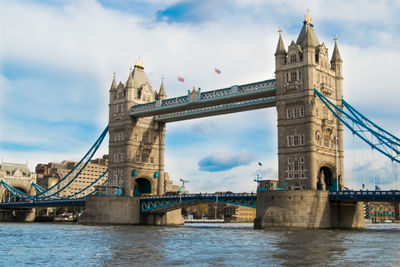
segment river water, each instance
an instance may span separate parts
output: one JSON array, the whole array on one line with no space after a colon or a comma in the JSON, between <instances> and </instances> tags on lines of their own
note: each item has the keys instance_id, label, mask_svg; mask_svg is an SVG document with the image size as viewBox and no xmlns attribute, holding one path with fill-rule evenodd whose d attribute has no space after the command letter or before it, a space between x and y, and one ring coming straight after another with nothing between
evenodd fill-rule
<instances>
[{"instance_id":1,"label":"river water","mask_svg":"<svg viewBox=\"0 0 400 267\"><path fill-rule=\"evenodd\" d=\"M75 224L31 223L0 223L0 238L1 242L0 259L0 266L165 266L326 266L400 266L400 224L368 224L366 230L254 230L251 224L191 224L175 227L129 226L87 226Z\"/></svg>"}]
</instances>

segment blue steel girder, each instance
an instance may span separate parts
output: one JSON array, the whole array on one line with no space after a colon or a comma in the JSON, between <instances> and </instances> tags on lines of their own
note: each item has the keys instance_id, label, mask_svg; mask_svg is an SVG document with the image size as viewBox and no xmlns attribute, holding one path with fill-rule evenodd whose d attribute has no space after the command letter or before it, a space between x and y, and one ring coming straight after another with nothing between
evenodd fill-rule
<instances>
[{"instance_id":1,"label":"blue steel girder","mask_svg":"<svg viewBox=\"0 0 400 267\"><path fill-rule=\"evenodd\" d=\"M256 208L256 193L240 193L236 194L232 193L233 194L193 194L170 196L164 196L142 197L140 198L141 212L144 213L162 213L173 210L202 203L209 202L215 202L226 203Z\"/></svg>"},{"instance_id":2,"label":"blue steel girder","mask_svg":"<svg viewBox=\"0 0 400 267\"><path fill-rule=\"evenodd\" d=\"M201 90L194 92L197 96L193 97L193 92L188 91L188 95L179 97L156 101L149 103L132 106L130 113L130 116L136 118L161 115L165 114L203 108L238 102L255 99L275 96L276 88L276 83L274 79L249 84L237 85L227 88L203 92Z\"/></svg>"},{"instance_id":3,"label":"blue steel girder","mask_svg":"<svg viewBox=\"0 0 400 267\"><path fill-rule=\"evenodd\" d=\"M270 107L275 106L275 96L270 96L256 99L246 100L238 102L224 104L194 109L187 110L176 112L169 113L155 116L153 121L166 122L172 122L191 119L203 117L233 113L251 110Z\"/></svg>"},{"instance_id":4,"label":"blue steel girder","mask_svg":"<svg viewBox=\"0 0 400 267\"><path fill-rule=\"evenodd\" d=\"M329 195L329 199L331 200L346 201L400 201L400 191L398 190L393 190L389 191L346 191L330 192Z\"/></svg>"},{"instance_id":5,"label":"blue steel girder","mask_svg":"<svg viewBox=\"0 0 400 267\"><path fill-rule=\"evenodd\" d=\"M355 111L355 109L349 106L347 102L343 101L344 106L349 109L350 113L345 112L345 111L336 105L331 102L328 98L316 89L314 89L315 94L335 116L341 122L354 134L356 135L366 143L371 146L372 149L375 149L393 161L400 163L400 142L398 142L398 138L384 130L376 125L371 123L371 121L364 119L361 113ZM367 132L371 134L371 137L367 136ZM372 139L375 138L375 141Z\"/></svg>"},{"instance_id":6,"label":"blue steel girder","mask_svg":"<svg viewBox=\"0 0 400 267\"><path fill-rule=\"evenodd\" d=\"M32 200L28 201L10 202L0 203L0 208L3 209L27 208L42 207L46 207L67 206L84 206L86 202L86 199L82 198L78 198L80 199L74 199L52 200Z\"/></svg>"}]
</instances>

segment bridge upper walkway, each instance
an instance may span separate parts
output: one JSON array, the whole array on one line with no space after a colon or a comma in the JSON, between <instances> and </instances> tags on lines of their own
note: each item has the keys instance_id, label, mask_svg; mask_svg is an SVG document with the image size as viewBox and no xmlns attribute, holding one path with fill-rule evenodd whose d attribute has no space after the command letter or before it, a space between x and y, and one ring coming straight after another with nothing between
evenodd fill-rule
<instances>
[{"instance_id":1,"label":"bridge upper walkway","mask_svg":"<svg viewBox=\"0 0 400 267\"><path fill-rule=\"evenodd\" d=\"M256 109L275 106L276 80L272 79L253 83L241 85L236 85L226 88L203 92L199 89L198 91L188 91L188 95L132 106L130 116L136 118L154 116L154 121L171 122L176 121L210 116Z\"/></svg>"}]
</instances>

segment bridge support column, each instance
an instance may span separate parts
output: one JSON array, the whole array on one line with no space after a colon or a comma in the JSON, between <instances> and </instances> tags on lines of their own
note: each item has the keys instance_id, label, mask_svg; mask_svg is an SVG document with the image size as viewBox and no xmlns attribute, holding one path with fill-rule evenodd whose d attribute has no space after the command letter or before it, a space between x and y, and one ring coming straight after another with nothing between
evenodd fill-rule
<instances>
[{"instance_id":1,"label":"bridge support column","mask_svg":"<svg viewBox=\"0 0 400 267\"><path fill-rule=\"evenodd\" d=\"M393 203L395 212L395 219L396 221L400 221L400 202L398 201Z\"/></svg>"},{"instance_id":2,"label":"bridge support column","mask_svg":"<svg viewBox=\"0 0 400 267\"><path fill-rule=\"evenodd\" d=\"M139 197L132 197L110 196L91 196L86 199L85 211L84 212L79 219L78 222L82 224L140 224L140 202Z\"/></svg>"},{"instance_id":3,"label":"bridge support column","mask_svg":"<svg viewBox=\"0 0 400 267\"><path fill-rule=\"evenodd\" d=\"M284 191L263 191L257 192L257 204L256 217L254 221L254 228L331 228L330 217L330 205L327 191L303 190L286 190Z\"/></svg>"},{"instance_id":4,"label":"bridge support column","mask_svg":"<svg viewBox=\"0 0 400 267\"><path fill-rule=\"evenodd\" d=\"M351 203L331 202L329 199L329 191L305 190L288 190L282 191L261 191L257 193L257 204L256 217L254 221L254 228L258 229L271 228L363 228L365 225L363 214L363 207L362 203Z\"/></svg>"},{"instance_id":5,"label":"bridge support column","mask_svg":"<svg viewBox=\"0 0 400 267\"><path fill-rule=\"evenodd\" d=\"M184 219L181 213L181 209L177 209L172 211L161 214L141 214L141 224L148 225L166 226L179 225L183 225L184 223Z\"/></svg>"},{"instance_id":6,"label":"bridge support column","mask_svg":"<svg viewBox=\"0 0 400 267\"><path fill-rule=\"evenodd\" d=\"M19 210L1 210L0 213L0 221L3 222L32 222L35 220L36 214L36 209L21 209Z\"/></svg>"},{"instance_id":7,"label":"bridge support column","mask_svg":"<svg viewBox=\"0 0 400 267\"><path fill-rule=\"evenodd\" d=\"M332 225L332 227L338 228L351 229L356 229L365 228L364 209L364 203L360 201L356 202L357 201L331 201Z\"/></svg>"}]
</instances>

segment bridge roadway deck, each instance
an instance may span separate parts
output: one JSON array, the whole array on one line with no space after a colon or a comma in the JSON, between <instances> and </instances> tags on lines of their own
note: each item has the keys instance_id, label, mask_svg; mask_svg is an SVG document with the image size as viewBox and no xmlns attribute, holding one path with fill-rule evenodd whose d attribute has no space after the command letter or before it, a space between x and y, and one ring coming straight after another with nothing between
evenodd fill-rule
<instances>
[{"instance_id":1,"label":"bridge roadway deck","mask_svg":"<svg viewBox=\"0 0 400 267\"><path fill-rule=\"evenodd\" d=\"M213 202L232 203L230 204L252 207L256 208L256 193L242 193L220 194L191 194L167 196L160 196L140 197L141 207L141 212L163 212L181 207L193 205L196 203ZM346 191L330 192L329 196L330 200L343 201L400 201L400 190L392 190L390 191ZM8 202L0 203L0 209L30 208L41 207L70 206L85 206L86 200L82 198L77 199L45 200L30 201Z\"/></svg>"},{"instance_id":2,"label":"bridge roadway deck","mask_svg":"<svg viewBox=\"0 0 400 267\"><path fill-rule=\"evenodd\" d=\"M203 92L199 89L198 91L188 91L188 95L132 106L130 116L134 118L153 116L155 121L169 122L196 118L243 111L273 106L275 105L276 83L274 79L248 84L240 85L236 85L226 88Z\"/></svg>"}]
</instances>

